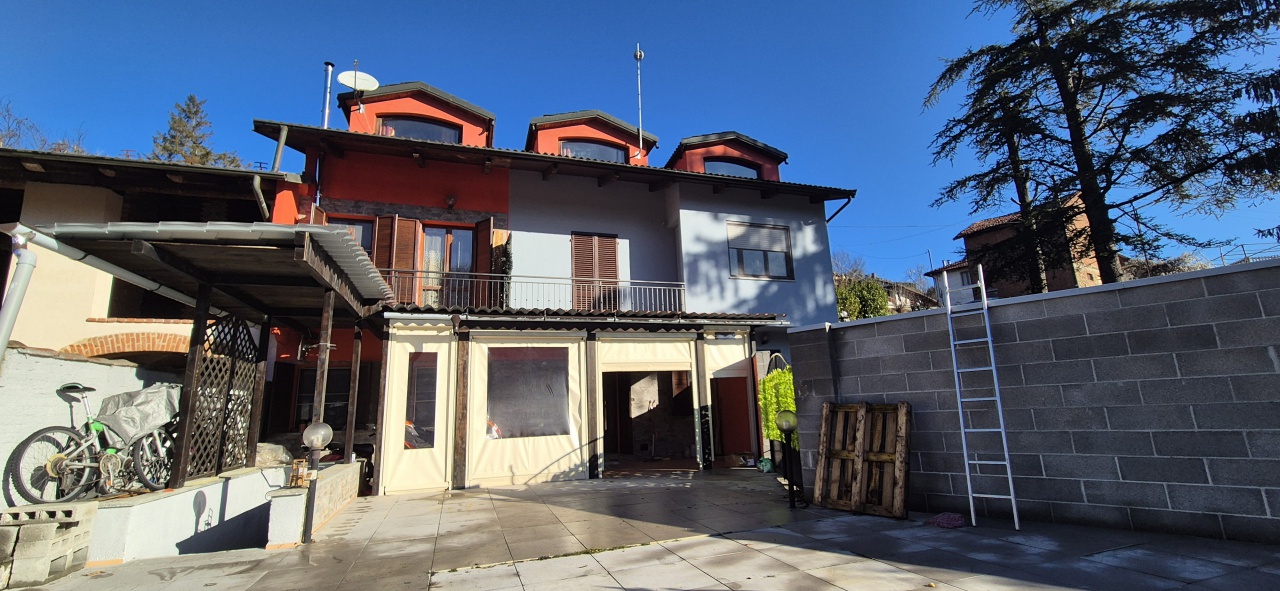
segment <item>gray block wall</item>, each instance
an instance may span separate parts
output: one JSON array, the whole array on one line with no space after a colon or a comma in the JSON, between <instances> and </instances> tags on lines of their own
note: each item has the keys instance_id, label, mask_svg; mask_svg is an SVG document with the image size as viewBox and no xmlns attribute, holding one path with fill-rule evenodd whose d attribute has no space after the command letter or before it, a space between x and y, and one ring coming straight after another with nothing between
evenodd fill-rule
<instances>
[{"instance_id":1,"label":"gray block wall","mask_svg":"<svg viewBox=\"0 0 1280 591\"><path fill-rule=\"evenodd\" d=\"M1020 511L1024 519L1171 532L1274 543L1280 540L1280 260L1132 282L994 301L991 307L993 340ZM941 309L835 325L792 329L790 336L807 484L812 486L822 402L909 402L913 407L908 505L912 510L968 512L947 317ZM988 469L974 478L977 492L999 492L1001 480ZM979 515L1008 516L1008 501L979 500ZM985 351L960 350L960 367L971 367L985 358ZM991 384L966 384L966 396L978 395ZM973 335L958 318L960 339ZM979 423L995 419L976 412L970 418Z\"/></svg>"}]
</instances>

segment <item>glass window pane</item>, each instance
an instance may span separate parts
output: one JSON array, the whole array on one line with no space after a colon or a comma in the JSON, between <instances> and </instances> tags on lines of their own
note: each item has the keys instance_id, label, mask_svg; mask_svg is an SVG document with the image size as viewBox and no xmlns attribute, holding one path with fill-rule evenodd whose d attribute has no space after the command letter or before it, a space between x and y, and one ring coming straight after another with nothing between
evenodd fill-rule
<instances>
[{"instance_id":1,"label":"glass window pane","mask_svg":"<svg viewBox=\"0 0 1280 591\"><path fill-rule=\"evenodd\" d=\"M368 253L372 253L373 231L373 222L369 221L340 219L334 220L330 219L329 226L343 227L349 232L354 240Z\"/></svg>"},{"instance_id":2,"label":"glass window pane","mask_svg":"<svg viewBox=\"0 0 1280 591\"><path fill-rule=\"evenodd\" d=\"M561 155L574 157L623 163L627 161L625 148L596 142L567 140L561 142Z\"/></svg>"},{"instance_id":3,"label":"glass window pane","mask_svg":"<svg viewBox=\"0 0 1280 591\"><path fill-rule=\"evenodd\" d=\"M768 271L768 275L772 277L788 277L786 258L787 259L786 253L782 252L768 251L766 252Z\"/></svg>"},{"instance_id":4,"label":"glass window pane","mask_svg":"<svg viewBox=\"0 0 1280 591\"><path fill-rule=\"evenodd\" d=\"M350 370L345 368L334 368L329 370L326 384L324 421L336 430L345 429L346 424L350 382ZM304 424L310 422L315 391L317 370L313 368L300 369L297 385L297 410L296 419Z\"/></svg>"},{"instance_id":5,"label":"glass window pane","mask_svg":"<svg viewBox=\"0 0 1280 591\"><path fill-rule=\"evenodd\" d=\"M704 171L707 173L749 178L759 178L759 169L745 164L733 161L708 159L704 161Z\"/></svg>"},{"instance_id":6,"label":"glass window pane","mask_svg":"<svg viewBox=\"0 0 1280 591\"><path fill-rule=\"evenodd\" d=\"M454 272L470 272L473 268L473 230L453 229L452 234L452 242L450 246L449 271Z\"/></svg>"},{"instance_id":7,"label":"glass window pane","mask_svg":"<svg viewBox=\"0 0 1280 591\"><path fill-rule=\"evenodd\" d=\"M753 250L742 250L742 273L751 276L762 276L766 275L765 262L763 251Z\"/></svg>"},{"instance_id":8,"label":"glass window pane","mask_svg":"<svg viewBox=\"0 0 1280 591\"><path fill-rule=\"evenodd\" d=\"M568 398L568 347L491 347L489 351L487 399L488 438L505 438L565 435L569 433Z\"/></svg>"},{"instance_id":9,"label":"glass window pane","mask_svg":"<svg viewBox=\"0 0 1280 591\"><path fill-rule=\"evenodd\" d=\"M440 121L433 121L422 119L389 117L382 119L381 135L425 140L456 144L461 143L461 127Z\"/></svg>"},{"instance_id":10,"label":"glass window pane","mask_svg":"<svg viewBox=\"0 0 1280 591\"><path fill-rule=\"evenodd\" d=\"M411 353L410 357L409 377L406 402L405 449L434 448L434 435L436 419L436 393L437 353Z\"/></svg>"}]
</instances>

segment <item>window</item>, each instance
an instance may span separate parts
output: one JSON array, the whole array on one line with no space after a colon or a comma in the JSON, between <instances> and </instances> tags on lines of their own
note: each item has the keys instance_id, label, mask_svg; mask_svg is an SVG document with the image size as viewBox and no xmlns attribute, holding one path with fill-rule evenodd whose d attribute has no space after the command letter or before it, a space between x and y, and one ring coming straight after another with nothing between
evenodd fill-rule
<instances>
[{"instance_id":1,"label":"window","mask_svg":"<svg viewBox=\"0 0 1280 591\"><path fill-rule=\"evenodd\" d=\"M571 266L573 281L573 308L583 310L618 310L617 293L618 267L617 254L617 237L606 235L571 234Z\"/></svg>"},{"instance_id":2,"label":"window","mask_svg":"<svg viewBox=\"0 0 1280 591\"><path fill-rule=\"evenodd\" d=\"M346 424L350 385L350 368L331 368L328 372L325 393L325 407L322 419L336 431L345 430ZM303 368L299 372L295 421L299 424L307 424L311 421L317 373L317 368Z\"/></svg>"},{"instance_id":3,"label":"window","mask_svg":"<svg viewBox=\"0 0 1280 591\"><path fill-rule=\"evenodd\" d=\"M409 371L406 406L405 449L434 448L434 429L436 421L436 399L437 353L411 353L409 360Z\"/></svg>"},{"instance_id":4,"label":"window","mask_svg":"<svg viewBox=\"0 0 1280 591\"><path fill-rule=\"evenodd\" d=\"M379 120L379 135L434 141L444 143L461 144L461 126L443 121L422 118L400 117L384 117Z\"/></svg>"},{"instance_id":5,"label":"window","mask_svg":"<svg viewBox=\"0 0 1280 591\"><path fill-rule=\"evenodd\" d=\"M739 177L752 178L760 178L760 171L758 166L753 163L739 160L718 158L709 158L704 160L704 172L708 173Z\"/></svg>"},{"instance_id":6,"label":"window","mask_svg":"<svg viewBox=\"0 0 1280 591\"><path fill-rule=\"evenodd\" d=\"M487 398L488 435L489 439L565 435L569 432L568 376L568 347L563 347L489 347Z\"/></svg>"},{"instance_id":7,"label":"window","mask_svg":"<svg viewBox=\"0 0 1280 591\"><path fill-rule=\"evenodd\" d=\"M343 219L330 217L328 225L346 228L353 238L366 252L372 255L373 250L374 222L369 220Z\"/></svg>"},{"instance_id":8,"label":"window","mask_svg":"<svg viewBox=\"0 0 1280 591\"><path fill-rule=\"evenodd\" d=\"M615 145L601 142L584 140L562 140L561 145L561 156L567 156L622 163L627 162L626 150Z\"/></svg>"},{"instance_id":9,"label":"window","mask_svg":"<svg viewBox=\"0 0 1280 591\"><path fill-rule=\"evenodd\" d=\"M731 275L735 277L779 278L788 279L793 278L789 234L789 229L782 226L759 225L736 222L728 222L728 229Z\"/></svg>"},{"instance_id":10,"label":"window","mask_svg":"<svg viewBox=\"0 0 1280 591\"><path fill-rule=\"evenodd\" d=\"M423 304L429 306L439 306L468 305L468 288L471 282L467 277L449 277L453 273L469 273L473 271L474 259L474 231L470 229L431 227L427 226L423 231L424 241L420 269L423 273Z\"/></svg>"}]
</instances>

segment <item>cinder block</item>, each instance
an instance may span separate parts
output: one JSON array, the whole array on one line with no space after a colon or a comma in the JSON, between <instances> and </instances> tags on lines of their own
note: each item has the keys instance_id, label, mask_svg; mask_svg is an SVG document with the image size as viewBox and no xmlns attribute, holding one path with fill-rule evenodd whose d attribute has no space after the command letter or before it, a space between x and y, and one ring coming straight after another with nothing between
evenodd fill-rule
<instances>
[{"instance_id":1,"label":"cinder block","mask_svg":"<svg viewBox=\"0 0 1280 591\"><path fill-rule=\"evenodd\" d=\"M923 452L928 451L933 451L938 452L947 451L946 442L946 436L940 432L910 433L910 449Z\"/></svg>"},{"instance_id":2,"label":"cinder block","mask_svg":"<svg viewBox=\"0 0 1280 591\"><path fill-rule=\"evenodd\" d=\"M1274 544L1276 540L1280 540L1280 519L1226 515L1220 515L1225 538L1230 539Z\"/></svg>"},{"instance_id":3,"label":"cinder block","mask_svg":"<svg viewBox=\"0 0 1280 591\"><path fill-rule=\"evenodd\" d=\"M1113 505L1127 507L1169 508L1167 495L1164 484L1141 482L1107 481L1091 481L1085 480L1084 485L1085 494L1090 504Z\"/></svg>"},{"instance_id":4,"label":"cinder block","mask_svg":"<svg viewBox=\"0 0 1280 591\"><path fill-rule=\"evenodd\" d=\"M10 558L0 559L0 589L9 589L10 576L12 571L13 560Z\"/></svg>"},{"instance_id":5,"label":"cinder block","mask_svg":"<svg viewBox=\"0 0 1280 591\"><path fill-rule=\"evenodd\" d=\"M1011 468L1015 477L1038 477L1047 476L1044 469L1040 455L1032 454L1016 454L1011 452L1010 457Z\"/></svg>"},{"instance_id":6,"label":"cinder block","mask_svg":"<svg viewBox=\"0 0 1280 591\"><path fill-rule=\"evenodd\" d=\"M1082 294L1073 293L1067 296L1044 301L1046 317L1052 317L1116 309L1120 307L1119 297L1116 291L1099 292Z\"/></svg>"},{"instance_id":7,"label":"cinder block","mask_svg":"<svg viewBox=\"0 0 1280 591\"><path fill-rule=\"evenodd\" d=\"M1154 456L1153 446L1150 433L1142 432L1107 431L1083 431L1070 434L1073 444L1075 453L1084 454L1116 455L1125 456Z\"/></svg>"},{"instance_id":8,"label":"cinder block","mask_svg":"<svg viewBox=\"0 0 1280 591\"><path fill-rule=\"evenodd\" d=\"M1260 318L1262 314L1261 306L1256 295L1252 293L1244 293L1209 297L1196 300L1168 303L1166 309L1171 326L1224 322L1252 318Z\"/></svg>"},{"instance_id":9,"label":"cinder block","mask_svg":"<svg viewBox=\"0 0 1280 591\"><path fill-rule=\"evenodd\" d=\"M1149 354L1145 355L1131 355L1115 358L1102 358L1093 360L1092 365L1098 381L1112 381L1175 378L1179 377L1178 368L1173 354Z\"/></svg>"},{"instance_id":10,"label":"cinder block","mask_svg":"<svg viewBox=\"0 0 1280 591\"><path fill-rule=\"evenodd\" d=\"M13 556L19 560L28 558L43 557L47 556L59 533L59 523L35 523L20 526L17 542L14 548Z\"/></svg>"},{"instance_id":11,"label":"cinder block","mask_svg":"<svg viewBox=\"0 0 1280 591\"><path fill-rule=\"evenodd\" d=\"M920 464L920 469L922 472L945 473L960 473L964 471L961 453L933 452L919 452Z\"/></svg>"},{"instance_id":12,"label":"cinder block","mask_svg":"<svg viewBox=\"0 0 1280 591\"><path fill-rule=\"evenodd\" d=\"M1087 330L1082 313L1041 319L1016 322L1018 341L1030 341L1087 335Z\"/></svg>"},{"instance_id":13,"label":"cinder block","mask_svg":"<svg viewBox=\"0 0 1280 591\"><path fill-rule=\"evenodd\" d=\"M991 337L994 345L1014 343L1019 341L1019 335L1016 323L1005 323L993 324L991 327ZM981 330L975 337L965 337L970 338L983 337Z\"/></svg>"},{"instance_id":14,"label":"cinder block","mask_svg":"<svg viewBox=\"0 0 1280 591\"><path fill-rule=\"evenodd\" d=\"M1247 441L1249 451L1248 455L1255 458L1259 458L1280 459L1280 431L1272 430L1266 431L1252 431L1245 434ZM1280 505L1276 508L1280 511Z\"/></svg>"},{"instance_id":15,"label":"cinder block","mask_svg":"<svg viewBox=\"0 0 1280 591\"><path fill-rule=\"evenodd\" d=\"M1223 537L1221 522L1218 515L1195 512L1176 511L1142 508L1131 508L1130 513L1134 530L1218 538Z\"/></svg>"},{"instance_id":16,"label":"cinder block","mask_svg":"<svg viewBox=\"0 0 1280 591\"><path fill-rule=\"evenodd\" d=\"M964 514L968 513L969 509L967 497L954 495L937 495L931 494L926 496L927 505L925 510L931 512L952 512Z\"/></svg>"},{"instance_id":17,"label":"cinder block","mask_svg":"<svg viewBox=\"0 0 1280 591\"><path fill-rule=\"evenodd\" d=\"M1195 325L1134 331L1125 333L1131 352L1135 354L1164 353L1213 349L1218 347L1218 335L1211 324Z\"/></svg>"},{"instance_id":18,"label":"cinder block","mask_svg":"<svg viewBox=\"0 0 1280 591\"><path fill-rule=\"evenodd\" d=\"M1050 408L1063 406L1062 390L1060 386L1052 385L1050 386L1034 386L1002 387L1001 392L1003 405L1006 409L1023 408Z\"/></svg>"},{"instance_id":19,"label":"cinder block","mask_svg":"<svg viewBox=\"0 0 1280 591\"><path fill-rule=\"evenodd\" d=\"M905 374L908 389L912 391L934 391L954 389L954 373L950 370L939 370L935 371L918 371Z\"/></svg>"},{"instance_id":20,"label":"cinder block","mask_svg":"<svg viewBox=\"0 0 1280 591\"><path fill-rule=\"evenodd\" d=\"M1264 374L1237 376L1231 376L1230 381L1235 401L1280 401L1280 373L1272 373Z\"/></svg>"},{"instance_id":21,"label":"cinder block","mask_svg":"<svg viewBox=\"0 0 1280 591\"><path fill-rule=\"evenodd\" d=\"M905 352L932 351L949 349L950 345L950 338L944 327L943 331L935 331L902 335L902 341Z\"/></svg>"},{"instance_id":22,"label":"cinder block","mask_svg":"<svg viewBox=\"0 0 1280 591\"><path fill-rule=\"evenodd\" d=\"M1268 289L1270 290L1261 291L1257 293L1265 315L1270 316L1280 315L1280 289Z\"/></svg>"},{"instance_id":23,"label":"cinder block","mask_svg":"<svg viewBox=\"0 0 1280 591\"><path fill-rule=\"evenodd\" d=\"M1072 453L1072 437L1070 432L1064 431L1025 431L1023 432L1011 432L1007 434L1010 453Z\"/></svg>"},{"instance_id":24,"label":"cinder block","mask_svg":"<svg viewBox=\"0 0 1280 591\"><path fill-rule=\"evenodd\" d=\"M1280 316L1275 317L1250 319L1242 321L1221 323L1215 326L1220 346L1224 348L1258 346L1264 347L1276 345L1280 340Z\"/></svg>"},{"instance_id":25,"label":"cinder block","mask_svg":"<svg viewBox=\"0 0 1280 591\"><path fill-rule=\"evenodd\" d=\"M908 390L906 375L902 373L889 374L865 375L858 378L860 392L865 393L900 393Z\"/></svg>"},{"instance_id":26,"label":"cinder block","mask_svg":"<svg viewBox=\"0 0 1280 591\"><path fill-rule=\"evenodd\" d=\"M1265 489L1264 494L1269 510L1270 517L1280 517L1280 489Z\"/></svg>"},{"instance_id":27,"label":"cinder block","mask_svg":"<svg viewBox=\"0 0 1280 591\"><path fill-rule=\"evenodd\" d=\"M0 527L0 560L6 559L12 557L18 535L18 527Z\"/></svg>"},{"instance_id":28,"label":"cinder block","mask_svg":"<svg viewBox=\"0 0 1280 591\"><path fill-rule=\"evenodd\" d=\"M1138 405L1142 404L1138 381L1122 381L1120 382L1102 382L1082 384L1069 384L1061 386L1061 394L1063 403L1067 406L1087 406L1091 407L1104 406Z\"/></svg>"},{"instance_id":29,"label":"cinder block","mask_svg":"<svg viewBox=\"0 0 1280 591\"><path fill-rule=\"evenodd\" d=\"M1267 512L1261 489L1217 486L1202 486L1169 484L1167 488L1171 508L1175 510L1242 515L1266 516Z\"/></svg>"},{"instance_id":30,"label":"cinder block","mask_svg":"<svg viewBox=\"0 0 1280 591\"><path fill-rule=\"evenodd\" d=\"M1081 488L1081 481L1076 479L1042 478L1015 477L1015 489L1018 497L1033 500L1068 502L1084 502L1084 495Z\"/></svg>"},{"instance_id":31,"label":"cinder block","mask_svg":"<svg viewBox=\"0 0 1280 591\"><path fill-rule=\"evenodd\" d=\"M1212 295L1251 292L1275 288L1280 282L1280 267L1269 267L1240 272L1228 273L1203 278L1207 294Z\"/></svg>"},{"instance_id":32,"label":"cinder block","mask_svg":"<svg viewBox=\"0 0 1280 591\"><path fill-rule=\"evenodd\" d=\"M1144 380L1139 382L1142 399L1146 404L1160 404L1202 402L1233 402L1231 379L1223 377L1199 378ZM1277 381L1276 387L1280 387L1280 381Z\"/></svg>"},{"instance_id":33,"label":"cinder block","mask_svg":"<svg viewBox=\"0 0 1280 591\"><path fill-rule=\"evenodd\" d=\"M1130 307L1117 310L1097 312L1085 314L1085 319L1089 334L1099 334L1168 327L1168 319L1162 304L1144 306Z\"/></svg>"},{"instance_id":34,"label":"cinder block","mask_svg":"<svg viewBox=\"0 0 1280 591\"><path fill-rule=\"evenodd\" d=\"M1099 407L1076 407L1072 408L1050 408L1034 409L1035 429L1040 430L1066 430L1070 431L1103 430L1107 428L1107 416L1105 410Z\"/></svg>"},{"instance_id":35,"label":"cinder block","mask_svg":"<svg viewBox=\"0 0 1280 591\"><path fill-rule=\"evenodd\" d=\"M1128 507L1096 505L1077 503L1052 503L1053 522L1127 529L1131 529L1131 524Z\"/></svg>"},{"instance_id":36,"label":"cinder block","mask_svg":"<svg viewBox=\"0 0 1280 591\"><path fill-rule=\"evenodd\" d=\"M989 313L993 323L1001 323L1043 318L1046 316L1044 300L1029 302L1022 302L1011 304L998 300L990 305Z\"/></svg>"},{"instance_id":37,"label":"cinder block","mask_svg":"<svg viewBox=\"0 0 1280 591\"><path fill-rule=\"evenodd\" d=\"M1199 429L1275 429L1280 427L1280 402L1244 402L1238 403L1200 404L1193 405L1196 425Z\"/></svg>"},{"instance_id":38,"label":"cinder block","mask_svg":"<svg viewBox=\"0 0 1280 591\"><path fill-rule=\"evenodd\" d=\"M860 358L842 359L838 361L839 374L843 377L853 377L865 375L876 375L882 373L881 360L879 357L870 357L866 358Z\"/></svg>"},{"instance_id":39,"label":"cinder block","mask_svg":"<svg viewBox=\"0 0 1280 591\"><path fill-rule=\"evenodd\" d=\"M1040 457L1043 465L1044 476L1052 478L1070 478L1100 480L1119 480L1119 473L1115 458L1108 456L1078 455L1061 455L1047 454Z\"/></svg>"},{"instance_id":40,"label":"cinder block","mask_svg":"<svg viewBox=\"0 0 1280 591\"><path fill-rule=\"evenodd\" d=\"M857 356L862 357L881 356L904 353L904 338L901 334L892 336L862 339L855 341Z\"/></svg>"},{"instance_id":41,"label":"cinder block","mask_svg":"<svg viewBox=\"0 0 1280 591\"><path fill-rule=\"evenodd\" d=\"M1130 352L1128 344L1124 333L1109 333L1111 334L1095 335L1057 339L1051 341L1054 354L1054 359L1059 361L1081 359L1088 359L1126 355Z\"/></svg>"},{"instance_id":42,"label":"cinder block","mask_svg":"<svg viewBox=\"0 0 1280 591\"><path fill-rule=\"evenodd\" d=\"M1243 432L1235 431L1168 431L1164 432L1153 432L1152 437L1156 453L1161 456L1204 457L1249 457L1250 453Z\"/></svg>"},{"instance_id":43,"label":"cinder block","mask_svg":"<svg viewBox=\"0 0 1280 591\"><path fill-rule=\"evenodd\" d=\"M1051 362L1055 360L1051 340L999 344L994 347L997 362L1002 365Z\"/></svg>"},{"instance_id":44,"label":"cinder block","mask_svg":"<svg viewBox=\"0 0 1280 591\"><path fill-rule=\"evenodd\" d=\"M903 372L929 371L932 369L929 352L916 352L897 355L887 356L879 358L881 371L886 373Z\"/></svg>"},{"instance_id":45,"label":"cinder block","mask_svg":"<svg viewBox=\"0 0 1280 591\"><path fill-rule=\"evenodd\" d=\"M910 403L912 411L919 411L938 410L938 404L936 396L934 392L901 392L886 396L890 402L900 402L904 401Z\"/></svg>"},{"instance_id":46,"label":"cinder block","mask_svg":"<svg viewBox=\"0 0 1280 591\"><path fill-rule=\"evenodd\" d=\"M1096 381L1092 364L1087 360L1075 360L1058 362L1026 364L1021 366L1024 383L1028 385L1038 385L1084 383Z\"/></svg>"},{"instance_id":47,"label":"cinder block","mask_svg":"<svg viewBox=\"0 0 1280 591\"><path fill-rule=\"evenodd\" d=\"M894 319L876 323L875 326L877 336L884 336L926 332L926 323L924 317L914 317L903 319Z\"/></svg>"},{"instance_id":48,"label":"cinder block","mask_svg":"<svg viewBox=\"0 0 1280 591\"><path fill-rule=\"evenodd\" d=\"M1212 482L1217 485L1238 486L1280 487L1280 460L1260 459L1208 459L1208 468L1212 478Z\"/></svg>"},{"instance_id":49,"label":"cinder block","mask_svg":"<svg viewBox=\"0 0 1280 591\"><path fill-rule=\"evenodd\" d=\"M1209 483L1204 461L1199 458L1137 457L1118 457L1121 477L1127 481L1136 481L1162 483Z\"/></svg>"},{"instance_id":50,"label":"cinder block","mask_svg":"<svg viewBox=\"0 0 1280 591\"><path fill-rule=\"evenodd\" d=\"M1156 431L1163 430L1187 430L1195 428L1189 405L1145 405L1143 406L1128 406L1106 407L1109 424L1112 430Z\"/></svg>"},{"instance_id":51,"label":"cinder block","mask_svg":"<svg viewBox=\"0 0 1280 591\"><path fill-rule=\"evenodd\" d=\"M859 324L859 325L843 327L833 330L834 336L840 340L845 341L852 341L871 338L876 336L875 324Z\"/></svg>"},{"instance_id":52,"label":"cinder block","mask_svg":"<svg viewBox=\"0 0 1280 591\"><path fill-rule=\"evenodd\" d=\"M1132 286L1119 290L1120 304L1124 307L1129 307L1186 300L1205 297L1206 293L1202 281L1197 278L1183 281L1165 282L1152 285Z\"/></svg>"},{"instance_id":53,"label":"cinder block","mask_svg":"<svg viewBox=\"0 0 1280 591\"><path fill-rule=\"evenodd\" d=\"M947 350L937 350L929 352L933 370L951 370L954 366L949 349Z\"/></svg>"},{"instance_id":54,"label":"cinder block","mask_svg":"<svg viewBox=\"0 0 1280 591\"><path fill-rule=\"evenodd\" d=\"M957 413L948 411L923 411L921 412L913 412L911 416L913 423L913 433L919 431L959 431L959 418Z\"/></svg>"},{"instance_id":55,"label":"cinder block","mask_svg":"<svg viewBox=\"0 0 1280 591\"><path fill-rule=\"evenodd\" d=\"M1228 376L1255 373L1272 373L1276 371L1276 365L1270 356L1269 347L1243 347L1237 348L1177 353L1177 362L1183 377L1211 376Z\"/></svg>"}]
</instances>

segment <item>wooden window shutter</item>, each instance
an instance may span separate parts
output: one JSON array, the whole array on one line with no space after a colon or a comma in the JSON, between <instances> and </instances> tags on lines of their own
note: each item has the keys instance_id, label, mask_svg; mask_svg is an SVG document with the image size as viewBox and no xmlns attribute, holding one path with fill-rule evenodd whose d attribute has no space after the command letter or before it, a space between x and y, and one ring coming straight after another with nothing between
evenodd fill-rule
<instances>
[{"instance_id":1,"label":"wooden window shutter","mask_svg":"<svg viewBox=\"0 0 1280 591\"><path fill-rule=\"evenodd\" d=\"M614 237L596 236L596 278L614 280L618 280L617 245L617 239Z\"/></svg>"},{"instance_id":2,"label":"wooden window shutter","mask_svg":"<svg viewBox=\"0 0 1280 591\"><path fill-rule=\"evenodd\" d=\"M384 277L390 285L397 301L402 303L419 304L421 278L414 272L417 268L417 254L421 231L421 224L417 219L403 218L396 215L377 216L375 221L373 262L376 267L382 270Z\"/></svg>"},{"instance_id":3,"label":"wooden window shutter","mask_svg":"<svg viewBox=\"0 0 1280 591\"><path fill-rule=\"evenodd\" d=\"M475 248L474 265L476 273L485 274L493 273L493 249L494 243L493 218L491 217L477 223L475 231ZM493 306L501 301L499 290L500 282L487 280L492 278L481 278L481 280L472 282L470 288L474 293L472 295L478 306L487 308Z\"/></svg>"},{"instance_id":4,"label":"wooden window shutter","mask_svg":"<svg viewBox=\"0 0 1280 591\"><path fill-rule=\"evenodd\" d=\"M572 274L575 279L573 290L573 305L574 309L617 310L616 283L618 278L617 245L617 237L575 234L571 236L572 260Z\"/></svg>"},{"instance_id":5,"label":"wooden window shutter","mask_svg":"<svg viewBox=\"0 0 1280 591\"><path fill-rule=\"evenodd\" d=\"M397 216L392 215L388 216L378 216L375 221L372 259L375 266L380 269L388 269L392 268L391 262Z\"/></svg>"},{"instance_id":6,"label":"wooden window shutter","mask_svg":"<svg viewBox=\"0 0 1280 591\"><path fill-rule=\"evenodd\" d=\"M417 261L418 245L422 227L420 220L407 218L397 218L395 225L395 233L392 254L391 267L395 269L412 270L417 268Z\"/></svg>"}]
</instances>

